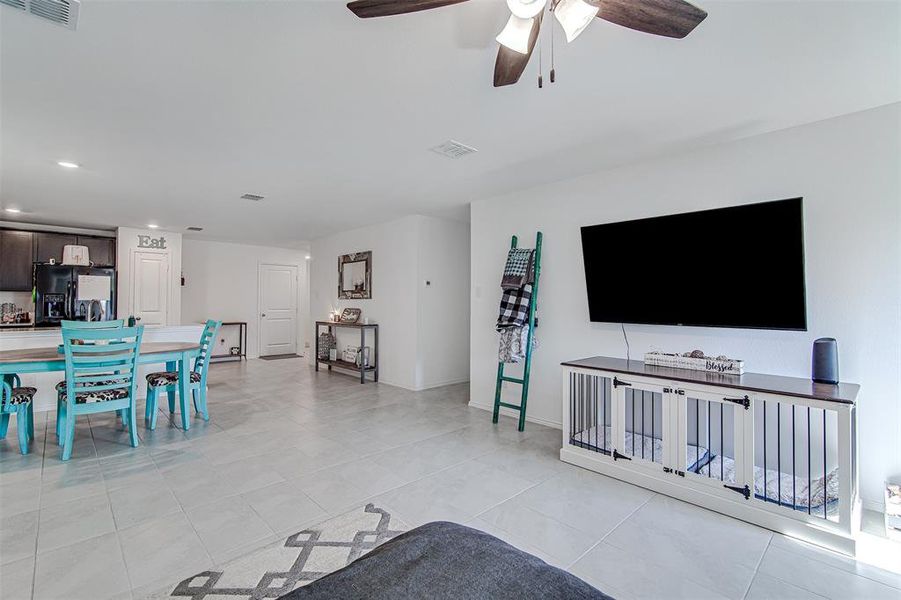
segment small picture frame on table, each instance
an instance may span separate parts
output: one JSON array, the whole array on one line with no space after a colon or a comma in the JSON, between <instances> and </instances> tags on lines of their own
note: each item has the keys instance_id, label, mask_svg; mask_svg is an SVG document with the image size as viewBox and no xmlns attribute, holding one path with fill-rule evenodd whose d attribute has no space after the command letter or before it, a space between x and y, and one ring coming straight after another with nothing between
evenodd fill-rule
<instances>
[{"instance_id":1,"label":"small picture frame on table","mask_svg":"<svg viewBox=\"0 0 901 600\"><path fill-rule=\"evenodd\" d=\"M356 324L360 320L362 312L361 308L344 308L340 316L339 321L340 323L349 324Z\"/></svg>"}]
</instances>

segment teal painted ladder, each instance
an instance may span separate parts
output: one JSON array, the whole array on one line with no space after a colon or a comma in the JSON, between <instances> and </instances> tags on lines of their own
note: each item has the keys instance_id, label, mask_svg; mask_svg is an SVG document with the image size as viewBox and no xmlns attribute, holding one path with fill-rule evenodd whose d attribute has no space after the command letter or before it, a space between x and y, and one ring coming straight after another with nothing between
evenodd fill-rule
<instances>
[{"instance_id":1,"label":"teal painted ladder","mask_svg":"<svg viewBox=\"0 0 901 600\"><path fill-rule=\"evenodd\" d=\"M524 431L526 415L526 410L529 386L531 362L535 324L535 315L538 295L541 261L542 233L538 232L536 236L534 263L534 281L532 285L532 294L529 309L528 324L529 328L522 379L504 376L504 363L499 361L498 366L496 384L496 390L493 413L493 423L498 423L500 407L503 407L519 411L518 431ZM521 401L519 405L501 402L502 385L504 381L521 385ZM517 236L512 236L511 249L517 247L518 240Z\"/></svg>"}]
</instances>

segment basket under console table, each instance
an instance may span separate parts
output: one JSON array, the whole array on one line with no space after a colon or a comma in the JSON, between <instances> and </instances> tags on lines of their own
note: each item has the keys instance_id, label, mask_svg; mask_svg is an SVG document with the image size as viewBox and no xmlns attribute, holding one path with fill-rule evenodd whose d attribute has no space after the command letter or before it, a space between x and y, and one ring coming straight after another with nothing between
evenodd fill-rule
<instances>
[{"instance_id":1,"label":"basket under console table","mask_svg":"<svg viewBox=\"0 0 901 600\"><path fill-rule=\"evenodd\" d=\"M856 405L859 386L855 384L824 385L805 379L749 373L740 376L646 365L642 362L602 357L563 362L563 443L560 460L810 542L854 556L861 515L858 483Z\"/></svg>"},{"instance_id":2,"label":"basket under console table","mask_svg":"<svg viewBox=\"0 0 901 600\"><path fill-rule=\"evenodd\" d=\"M379 337L379 324L353 323L345 323L333 321L316 321L314 334L315 346L315 370L319 372L320 364L326 364L330 372L334 367L346 370L358 372L361 384L366 382L366 373L372 373L372 381L377 383L379 379L379 351L378 347ZM335 336L335 329L341 328L358 329L360 334L360 348L364 349L366 345L366 330L372 330L373 340L370 360L367 365L362 355L358 364L340 359L332 360L320 358L320 346L319 335L322 327L326 327L329 333Z\"/></svg>"}]
</instances>

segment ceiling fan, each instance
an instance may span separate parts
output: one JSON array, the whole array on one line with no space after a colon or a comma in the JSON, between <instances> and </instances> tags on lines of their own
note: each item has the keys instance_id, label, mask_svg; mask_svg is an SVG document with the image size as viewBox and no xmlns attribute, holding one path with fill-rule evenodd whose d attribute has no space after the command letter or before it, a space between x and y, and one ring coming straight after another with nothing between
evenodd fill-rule
<instances>
[{"instance_id":1,"label":"ceiling fan","mask_svg":"<svg viewBox=\"0 0 901 600\"><path fill-rule=\"evenodd\" d=\"M684 38L708 16L705 11L683 0L506 0L512 16L496 39L500 44L494 71L494 87L516 84L527 65L536 43L546 6L551 11L564 30L568 43L576 38L596 17L641 32L673 38ZM346 5L359 18L381 17L422 11L460 3L468 0L355 0ZM550 81L554 80L553 68Z\"/></svg>"}]
</instances>

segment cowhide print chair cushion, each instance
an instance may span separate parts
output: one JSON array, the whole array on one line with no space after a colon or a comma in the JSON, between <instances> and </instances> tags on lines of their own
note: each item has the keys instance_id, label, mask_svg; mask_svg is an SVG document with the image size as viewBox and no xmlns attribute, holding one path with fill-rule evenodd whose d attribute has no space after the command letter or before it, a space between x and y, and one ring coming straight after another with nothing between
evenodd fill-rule
<instances>
[{"instance_id":1,"label":"cowhide print chair cushion","mask_svg":"<svg viewBox=\"0 0 901 600\"><path fill-rule=\"evenodd\" d=\"M32 401L37 389L33 387L17 387L12 389L12 394L10 404L16 405L17 404L25 404Z\"/></svg>"},{"instance_id":2,"label":"cowhide print chair cushion","mask_svg":"<svg viewBox=\"0 0 901 600\"><path fill-rule=\"evenodd\" d=\"M153 387L166 386L178 383L178 372L156 372L147 375L146 379L149 385ZM190 371L190 379L191 383L199 383L201 380L201 373Z\"/></svg>"},{"instance_id":3,"label":"cowhide print chair cushion","mask_svg":"<svg viewBox=\"0 0 901 600\"><path fill-rule=\"evenodd\" d=\"M117 389L101 390L98 391L94 390L83 392L76 392L76 404L82 404L122 399L128 397L128 388L115 388ZM62 399L66 399L67 387L66 382L62 381L56 385L56 389ZM111 380L99 382L95 385L110 385L120 383L122 380Z\"/></svg>"}]
</instances>

